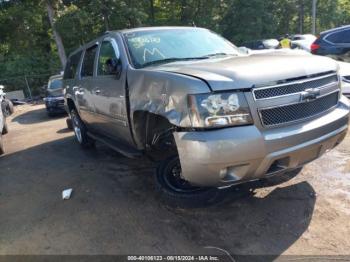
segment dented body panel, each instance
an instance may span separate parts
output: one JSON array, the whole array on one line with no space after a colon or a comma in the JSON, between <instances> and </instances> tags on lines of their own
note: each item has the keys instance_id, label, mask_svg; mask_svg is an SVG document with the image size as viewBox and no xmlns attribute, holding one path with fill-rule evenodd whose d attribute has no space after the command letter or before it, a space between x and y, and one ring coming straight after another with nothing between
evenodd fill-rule
<instances>
[{"instance_id":1,"label":"dented body panel","mask_svg":"<svg viewBox=\"0 0 350 262\"><path fill-rule=\"evenodd\" d=\"M191 122L189 118L188 107L187 94L197 94L211 92L208 86L204 81L190 76L177 74L169 72L154 70L129 69L128 74L128 81L130 105L130 111L132 116L135 111L145 111L164 116L174 125L180 127L191 127Z\"/></svg>"}]
</instances>

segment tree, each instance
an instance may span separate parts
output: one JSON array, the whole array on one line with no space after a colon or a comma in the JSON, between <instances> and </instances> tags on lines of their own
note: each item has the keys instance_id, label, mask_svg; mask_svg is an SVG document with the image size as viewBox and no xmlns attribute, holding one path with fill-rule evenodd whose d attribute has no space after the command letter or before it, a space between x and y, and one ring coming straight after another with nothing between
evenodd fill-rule
<instances>
[{"instance_id":1,"label":"tree","mask_svg":"<svg viewBox=\"0 0 350 262\"><path fill-rule=\"evenodd\" d=\"M56 29L54 22L54 16L55 12L53 6L53 4L51 0L46 0L46 4L48 16L50 22L51 28L53 32L55 41L57 46L59 57L61 62L62 68L64 68L66 63L67 59L61 36L60 35L58 31Z\"/></svg>"}]
</instances>

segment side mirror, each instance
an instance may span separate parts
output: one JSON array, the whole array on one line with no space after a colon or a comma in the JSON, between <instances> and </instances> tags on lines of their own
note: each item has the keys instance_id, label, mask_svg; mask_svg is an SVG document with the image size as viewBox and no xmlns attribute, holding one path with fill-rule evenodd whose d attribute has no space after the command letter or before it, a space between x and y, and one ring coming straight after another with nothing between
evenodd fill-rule
<instances>
[{"instance_id":1,"label":"side mirror","mask_svg":"<svg viewBox=\"0 0 350 262\"><path fill-rule=\"evenodd\" d=\"M106 61L106 62L108 73L111 75L116 75L119 80L122 71L122 67L121 60L119 59L113 59L111 58Z\"/></svg>"},{"instance_id":2,"label":"side mirror","mask_svg":"<svg viewBox=\"0 0 350 262\"><path fill-rule=\"evenodd\" d=\"M238 48L240 52L241 52L245 54L250 54L251 53L251 49L250 49L246 47L243 46Z\"/></svg>"}]
</instances>

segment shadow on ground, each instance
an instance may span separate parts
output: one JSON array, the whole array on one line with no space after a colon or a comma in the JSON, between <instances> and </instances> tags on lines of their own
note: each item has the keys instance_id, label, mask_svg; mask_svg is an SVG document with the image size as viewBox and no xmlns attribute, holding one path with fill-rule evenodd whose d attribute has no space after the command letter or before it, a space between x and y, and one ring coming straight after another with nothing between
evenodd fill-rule
<instances>
[{"instance_id":1,"label":"shadow on ground","mask_svg":"<svg viewBox=\"0 0 350 262\"><path fill-rule=\"evenodd\" d=\"M38 123L46 121L50 121L58 119L63 117L67 117L67 115L65 114L58 114L54 116L50 117L47 113L46 108L41 108L30 111L28 111L19 115L14 117L12 120L12 122L17 122L20 124L28 124L26 125Z\"/></svg>"},{"instance_id":2,"label":"shadow on ground","mask_svg":"<svg viewBox=\"0 0 350 262\"><path fill-rule=\"evenodd\" d=\"M189 209L170 208L162 203L154 189L153 180L154 165L145 159L135 161L125 158L103 146L98 145L97 150L83 151L74 141L72 136L1 157L0 162L2 169L0 179L1 205L0 228L0 254L168 254L198 254L204 252L220 253L224 250L232 254L271 254L276 257L285 251L298 240L308 227L313 213L315 202L315 192L308 182L304 182L272 189L263 196L234 197L234 191L221 202L207 208ZM73 197L67 201L61 200L61 190L73 187ZM42 110L27 114L42 114Z\"/></svg>"}]
</instances>

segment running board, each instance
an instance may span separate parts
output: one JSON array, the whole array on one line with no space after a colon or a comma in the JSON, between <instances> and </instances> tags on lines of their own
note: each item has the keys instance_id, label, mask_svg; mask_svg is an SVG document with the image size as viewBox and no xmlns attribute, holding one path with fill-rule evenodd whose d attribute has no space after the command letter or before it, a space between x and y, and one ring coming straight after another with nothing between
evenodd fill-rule
<instances>
[{"instance_id":1,"label":"running board","mask_svg":"<svg viewBox=\"0 0 350 262\"><path fill-rule=\"evenodd\" d=\"M94 134L90 132L88 132L87 135L93 139L102 143L114 150L123 155L130 158L137 158L142 156L143 155L142 152L125 145L121 144L118 143L106 137L102 137Z\"/></svg>"}]
</instances>

